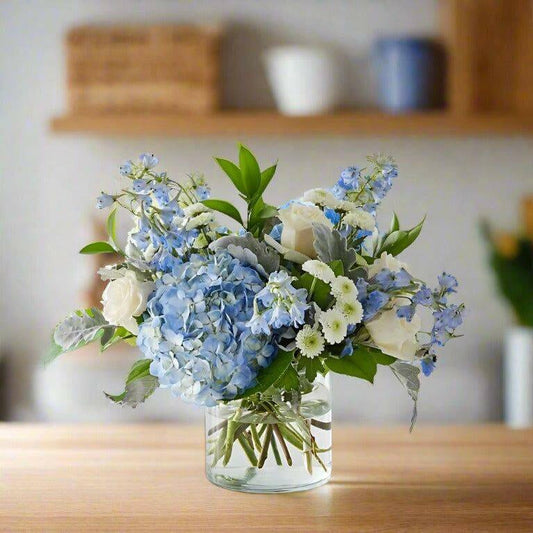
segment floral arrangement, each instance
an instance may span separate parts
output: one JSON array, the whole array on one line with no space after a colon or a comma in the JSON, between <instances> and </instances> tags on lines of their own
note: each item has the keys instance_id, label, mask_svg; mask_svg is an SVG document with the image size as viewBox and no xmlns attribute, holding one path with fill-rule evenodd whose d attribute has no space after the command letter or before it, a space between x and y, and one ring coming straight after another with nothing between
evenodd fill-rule
<instances>
[{"instance_id":1,"label":"floral arrangement","mask_svg":"<svg viewBox=\"0 0 533 533\"><path fill-rule=\"evenodd\" d=\"M101 269L98 274L108 282L102 296L102 310L93 307L72 313L55 328L49 359L96 341L102 352L122 340L138 347L143 357L132 366L122 394L107 396L115 402L136 406L160 387L185 400L207 407L226 404L237 405L231 418L211 430L213 462L227 461L235 441L241 444L252 464L260 468L271 443L277 461L276 441L291 465L287 442L307 454L308 459L322 462L311 428L330 429L325 423L298 420L299 407L292 418L281 418L286 406L299 404L320 377L332 372L372 382L379 366L390 368L415 402L414 423L421 371L429 377L436 365L438 350L454 337L462 321L463 306L449 303L458 286L455 278L446 272L439 276L435 289L415 277L409 267L396 257L418 237L424 221L410 229L402 229L395 214L387 231L380 232L376 225L376 210L398 176L394 160L381 156L369 157L367 168L347 167L331 189L313 189L277 209L262 198L276 171L276 165L261 170L255 157L245 146L240 146L238 163L216 158L246 206L244 218L234 204L212 197L203 176L191 175L182 183L173 180L166 172L156 172L157 157L143 153L137 162L127 161L119 170L129 184L117 194L102 194L97 200L97 208L112 208L107 221L109 241L92 243L81 250L81 254L118 253L124 261ZM127 210L134 219L124 250L120 247L116 235L117 206ZM234 430L244 412L275 417L274 426ZM228 216L239 228L233 232L217 220Z\"/></svg>"}]
</instances>

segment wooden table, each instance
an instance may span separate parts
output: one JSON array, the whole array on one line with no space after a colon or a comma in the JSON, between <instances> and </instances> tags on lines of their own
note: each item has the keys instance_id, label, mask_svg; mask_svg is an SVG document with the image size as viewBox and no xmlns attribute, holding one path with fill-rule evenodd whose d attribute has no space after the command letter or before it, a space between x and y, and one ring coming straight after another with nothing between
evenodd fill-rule
<instances>
[{"instance_id":1,"label":"wooden table","mask_svg":"<svg viewBox=\"0 0 533 533\"><path fill-rule=\"evenodd\" d=\"M109 426L57 426L0 424L0 531L153 531L158 530L189 531L444 531L451 533L466 531L533 531L533 431L511 431L498 426L447 427L431 428L419 426L411 436L405 428L388 429L334 427L334 476L329 484L309 492L278 495L254 495L231 492L211 486L203 476L203 432L201 428L163 425Z\"/></svg>"}]
</instances>

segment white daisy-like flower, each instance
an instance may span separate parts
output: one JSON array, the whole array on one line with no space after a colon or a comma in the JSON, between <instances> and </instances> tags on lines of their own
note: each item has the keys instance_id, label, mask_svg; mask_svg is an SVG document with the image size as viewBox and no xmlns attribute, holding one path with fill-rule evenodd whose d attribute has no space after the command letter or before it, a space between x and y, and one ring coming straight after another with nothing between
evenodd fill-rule
<instances>
[{"instance_id":1,"label":"white daisy-like flower","mask_svg":"<svg viewBox=\"0 0 533 533\"><path fill-rule=\"evenodd\" d=\"M348 323L342 313L337 309L333 308L322 313L319 319L320 323L322 326L323 333L326 340L329 344L336 344L343 341L347 334Z\"/></svg>"},{"instance_id":2,"label":"white daisy-like flower","mask_svg":"<svg viewBox=\"0 0 533 533\"><path fill-rule=\"evenodd\" d=\"M321 261L317 260L307 260L302 266L302 270L310 274L316 278L326 283L332 283L335 279L335 275L332 269L326 264Z\"/></svg>"},{"instance_id":3,"label":"white daisy-like flower","mask_svg":"<svg viewBox=\"0 0 533 533\"><path fill-rule=\"evenodd\" d=\"M303 200L315 204L335 209L339 206L339 200L329 191L325 189L320 188L317 188L306 191L303 196Z\"/></svg>"},{"instance_id":4,"label":"white daisy-like flower","mask_svg":"<svg viewBox=\"0 0 533 533\"><path fill-rule=\"evenodd\" d=\"M376 225L376 221L372 215L361 208L354 209L356 210L351 211L345 215L342 219L342 224L363 229L364 230L373 231Z\"/></svg>"},{"instance_id":5,"label":"white daisy-like flower","mask_svg":"<svg viewBox=\"0 0 533 533\"><path fill-rule=\"evenodd\" d=\"M350 279L344 276L338 276L331 284L331 291L334 296L337 300L346 301L351 301L357 298L358 294L358 290L354 282Z\"/></svg>"},{"instance_id":6,"label":"white daisy-like flower","mask_svg":"<svg viewBox=\"0 0 533 533\"><path fill-rule=\"evenodd\" d=\"M318 356L323 352L325 343L324 337L317 329L312 327L309 325L305 325L298 333L296 337L296 347L300 350L302 355L309 358L314 358Z\"/></svg>"},{"instance_id":7,"label":"white daisy-like flower","mask_svg":"<svg viewBox=\"0 0 533 533\"><path fill-rule=\"evenodd\" d=\"M184 213L187 218L191 218L196 216L202 213L211 211L205 205L201 203L195 203L188 206L184 207L183 212L184 210Z\"/></svg>"},{"instance_id":8,"label":"white daisy-like flower","mask_svg":"<svg viewBox=\"0 0 533 533\"><path fill-rule=\"evenodd\" d=\"M202 226L208 225L214 221L213 213L209 212L204 212L199 214L188 220L186 225L186 229L189 230Z\"/></svg>"},{"instance_id":9,"label":"white daisy-like flower","mask_svg":"<svg viewBox=\"0 0 533 533\"><path fill-rule=\"evenodd\" d=\"M355 211L361 208L360 204L355 203L350 201L345 200L343 201L338 202L338 208L343 211L347 213Z\"/></svg>"},{"instance_id":10,"label":"white daisy-like flower","mask_svg":"<svg viewBox=\"0 0 533 533\"><path fill-rule=\"evenodd\" d=\"M337 309L341 312L349 324L355 325L361 322L363 317L363 308L361 303L356 299L352 299L350 300L342 300L338 302L335 307Z\"/></svg>"}]
</instances>

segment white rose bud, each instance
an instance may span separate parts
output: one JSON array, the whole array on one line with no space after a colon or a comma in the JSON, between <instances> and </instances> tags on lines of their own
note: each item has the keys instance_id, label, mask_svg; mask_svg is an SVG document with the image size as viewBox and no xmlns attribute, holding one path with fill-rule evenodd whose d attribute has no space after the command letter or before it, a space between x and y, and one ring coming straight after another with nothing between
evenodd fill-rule
<instances>
[{"instance_id":1,"label":"white rose bud","mask_svg":"<svg viewBox=\"0 0 533 533\"><path fill-rule=\"evenodd\" d=\"M145 311L148 297L154 288L154 283L150 282L143 282L138 280L134 272L128 270L124 276L109 282L102 295L103 313L104 318L111 324L117 326L122 326L135 335L138 333L138 326L134 317L139 316Z\"/></svg>"},{"instance_id":2,"label":"white rose bud","mask_svg":"<svg viewBox=\"0 0 533 533\"><path fill-rule=\"evenodd\" d=\"M297 251L311 258L315 258L317 255L313 245L314 238L313 231L313 224L322 224L332 229L333 225L324 214L321 209L316 206L310 206L298 204L291 204L290 206L279 211L279 218L283 224L283 228L281 236L281 244L287 248Z\"/></svg>"},{"instance_id":3,"label":"white rose bud","mask_svg":"<svg viewBox=\"0 0 533 533\"><path fill-rule=\"evenodd\" d=\"M419 315L415 313L410 323L404 318L399 318L396 313L397 306L383 312L377 317L365 324L367 329L377 347L384 353L405 361L412 361L419 347L416 338L421 328L421 320Z\"/></svg>"}]
</instances>

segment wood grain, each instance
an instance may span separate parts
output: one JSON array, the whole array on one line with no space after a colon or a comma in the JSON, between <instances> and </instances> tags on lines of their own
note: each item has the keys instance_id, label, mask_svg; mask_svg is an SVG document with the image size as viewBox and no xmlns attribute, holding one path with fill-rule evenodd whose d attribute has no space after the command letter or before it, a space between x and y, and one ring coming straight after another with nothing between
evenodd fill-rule
<instances>
[{"instance_id":1,"label":"wood grain","mask_svg":"<svg viewBox=\"0 0 533 533\"><path fill-rule=\"evenodd\" d=\"M533 134L533 115L495 114L459 115L443 112L431 112L400 115L390 115L378 112L348 111L325 115L298 117L284 116L274 111L256 111L225 111L207 115L154 114L139 115L133 114L66 115L55 118L51 123L52 131L60 133L72 132L94 134L129 136L150 135L179 136L223 136L227 135L282 136L324 136L412 135L416 136L435 135L484 135L489 134L516 135Z\"/></svg>"},{"instance_id":2,"label":"wood grain","mask_svg":"<svg viewBox=\"0 0 533 533\"><path fill-rule=\"evenodd\" d=\"M386 532L409 531L497 531L502 532L531 531L533 523L533 431L513 431L497 426L417 428L411 436L405 428L390 429L335 427L334 432L334 474L330 483L313 491L286 495L254 495L231 492L210 485L203 476L203 432L202 428L163 425L107 426L0 425L0 531L377 531Z\"/></svg>"}]
</instances>

